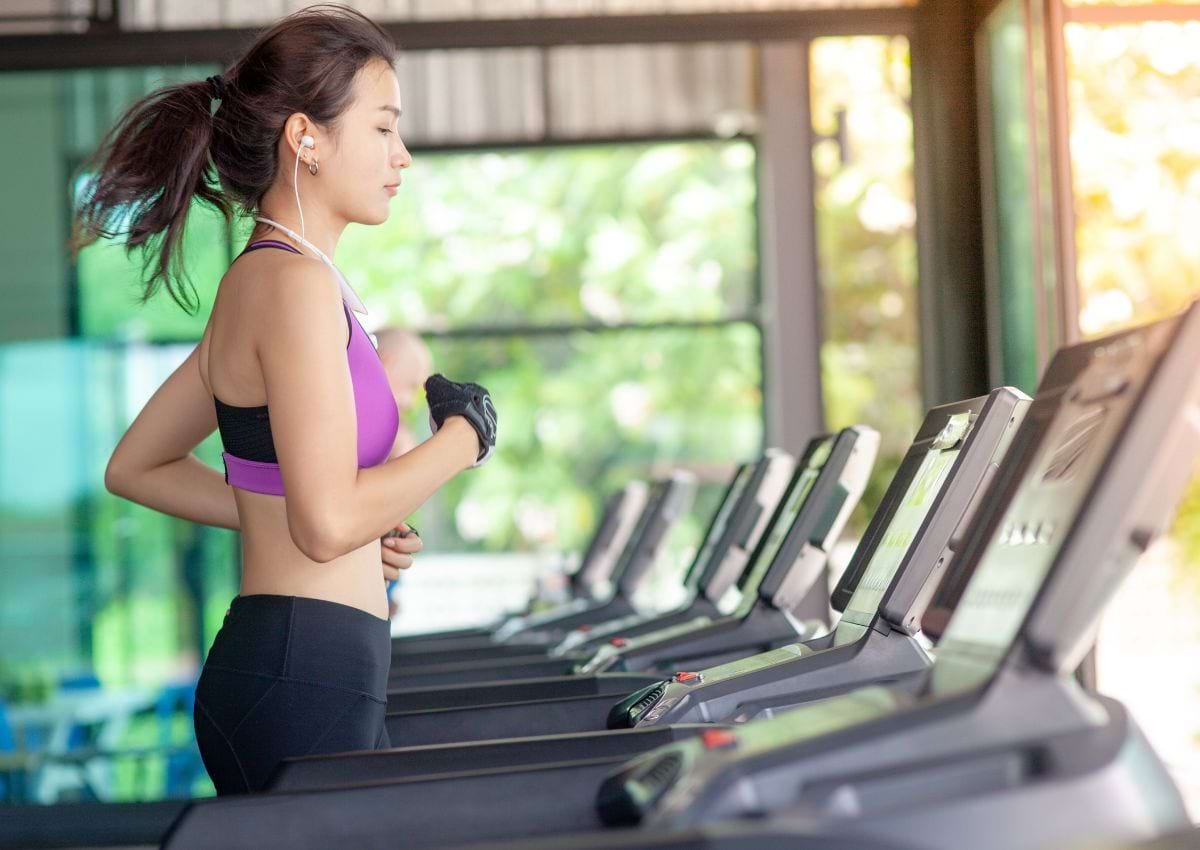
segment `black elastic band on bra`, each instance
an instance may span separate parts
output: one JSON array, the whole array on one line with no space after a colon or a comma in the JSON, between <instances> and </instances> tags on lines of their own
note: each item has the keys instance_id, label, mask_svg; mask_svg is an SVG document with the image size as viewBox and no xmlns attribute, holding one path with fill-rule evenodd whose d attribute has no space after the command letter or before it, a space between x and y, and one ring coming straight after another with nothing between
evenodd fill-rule
<instances>
[{"instance_id":1,"label":"black elastic band on bra","mask_svg":"<svg viewBox=\"0 0 1200 850\"><path fill-rule=\"evenodd\" d=\"M239 407L228 405L214 397L218 427L224 450L241 459L265 463L278 463L267 406L249 407Z\"/></svg>"},{"instance_id":2,"label":"black elastic band on bra","mask_svg":"<svg viewBox=\"0 0 1200 850\"><path fill-rule=\"evenodd\" d=\"M237 406L226 404L214 395L217 422L224 449L232 455L246 460L270 463L278 463L270 426L268 407L264 405L249 407ZM299 250L284 242L264 239L249 244L241 253L267 248L278 248L301 254ZM353 338L353 326L349 310L343 305L349 333L348 347Z\"/></svg>"}]
</instances>

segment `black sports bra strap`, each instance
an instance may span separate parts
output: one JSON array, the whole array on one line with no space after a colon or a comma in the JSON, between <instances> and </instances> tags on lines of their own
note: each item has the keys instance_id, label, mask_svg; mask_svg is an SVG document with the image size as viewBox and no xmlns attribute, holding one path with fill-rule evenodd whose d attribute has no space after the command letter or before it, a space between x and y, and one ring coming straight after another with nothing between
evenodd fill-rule
<instances>
[{"instance_id":1,"label":"black sports bra strap","mask_svg":"<svg viewBox=\"0 0 1200 850\"><path fill-rule=\"evenodd\" d=\"M243 249L242 254L257 250L264 248L276 248L286 250L298 254L303 253L290 244L278 240L262 239L249 244Z\"/></svg>"}]
</instances>

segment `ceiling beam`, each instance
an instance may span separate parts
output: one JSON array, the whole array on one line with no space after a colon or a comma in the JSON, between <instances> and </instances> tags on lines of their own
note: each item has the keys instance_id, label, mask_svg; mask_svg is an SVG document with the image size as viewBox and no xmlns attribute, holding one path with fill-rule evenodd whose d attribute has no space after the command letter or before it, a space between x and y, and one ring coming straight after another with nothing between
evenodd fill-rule
<instances>
[{"instance_id":1,"label":"ceiling beam","mask_svg":"<svg viewBox=\"0 0 1200 850\"><path fill-rule=\"evenodd\" d=\"M795 40L831 35L909 34L913 7L895 6L878 8L824 9L765 12L599 16L511 19L416 20L381 23L404 51L603 45ZM0 36L0 71L66 69L88 67L142 66L229 63L244 51L263 29L257 27L187 30L121 30L107 27L90 32Z\"/></svg>"}]
</instances>

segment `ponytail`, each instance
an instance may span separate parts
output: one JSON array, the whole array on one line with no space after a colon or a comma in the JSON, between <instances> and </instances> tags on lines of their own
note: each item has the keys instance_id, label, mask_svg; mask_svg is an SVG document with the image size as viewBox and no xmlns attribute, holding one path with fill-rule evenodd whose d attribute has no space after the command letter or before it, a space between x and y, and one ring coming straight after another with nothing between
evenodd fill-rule
<instances>
[{"instance_id":1,"label":"ponytail","mask_svg":"<svg viewBox=\"0 0 1200 850\"><path fill-rule=\"evenodd\" d=\"M141 300L144 304L162 284L185 312L196 314L200 303L187 275L180 243L194 196L222 214L227 223L232 221L233 206L222 192L208 157L214 131L211 106L214 89L207 80L167 86L142 98L125 112L81 170L90 177L77 207L69 247L73 259L85 247L101 238L124 238L127 252L142 248L144 289Z\"/></svg>"},{"instance_id":2,"label":"ponytail","mask_svg":"<svg viewBox=\"0 0 1200 850\"><path fill-rule=\"evenodd\" d=\"M396 62L396 45L382 28L360 12L341 5L314 5L287 16L262 33L244 56L232 64L224 77L165 87L139 100L121 117L83 169L94 176L78 204L69 247L73 256L99 238L124 237L128 252L141 247L144 261L144 304L162 283L185 312L196 313L200 304L187 279L180 243L193 197L216 210L231 224L235 209L252 215L279 174L278 147L281 131L289 115L302 112L318 125L333 127L350 104L355 75L370 61ZM212 97L220 98L219 110L211 111Z\"/></svg>"}]
</instances>

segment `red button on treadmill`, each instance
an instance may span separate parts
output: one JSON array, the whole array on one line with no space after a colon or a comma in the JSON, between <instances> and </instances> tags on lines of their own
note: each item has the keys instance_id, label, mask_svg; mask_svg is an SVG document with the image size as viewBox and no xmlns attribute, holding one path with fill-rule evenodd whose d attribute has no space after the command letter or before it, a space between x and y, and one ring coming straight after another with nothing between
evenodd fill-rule
<instances>
[{"instance_id":1,"label":"red button on treadmill","mask_svg":"<svg viewBox=\"0 0 1200 850\"><path fill-rule=\"evenodd\" d=\"M625 647L628 643L628 639L620 637L615 637L610 640L610 644L615 647L620 648Z\"/></svg>"},{"instance_id":2,"label":"red button on treadmill","mask_svg":"<svg viewBox=\"0 0 1200 850\"><path fill-rule=\"evenodd\" d=\"M678 683L695 684L703 681L702 674L697 672L681 671L674 675L673 680Z\"/></svg>"},{"instance_id":3,"label":"red button on treadmill","mask_svg":"<svg viewBox=\"0 0 1200 850\"><path fill-rule=\"evenodd\" d=\"M577 630L585 633L590 631L591 626L587 624L584 624L579 626Z\"/></svg>"},{"instance_id":4,"label":"red button on treadmill","mask_svg":"<svg viewBox=\"0 0 1200 850\"><path fill-rule=\"evenodd\" d=\"M732 730L716 728L704 730L700 736L703 747L707 749L719 749L732 747L736 746L737 742L736 734Z\"/></svg>"}]
</instances>

